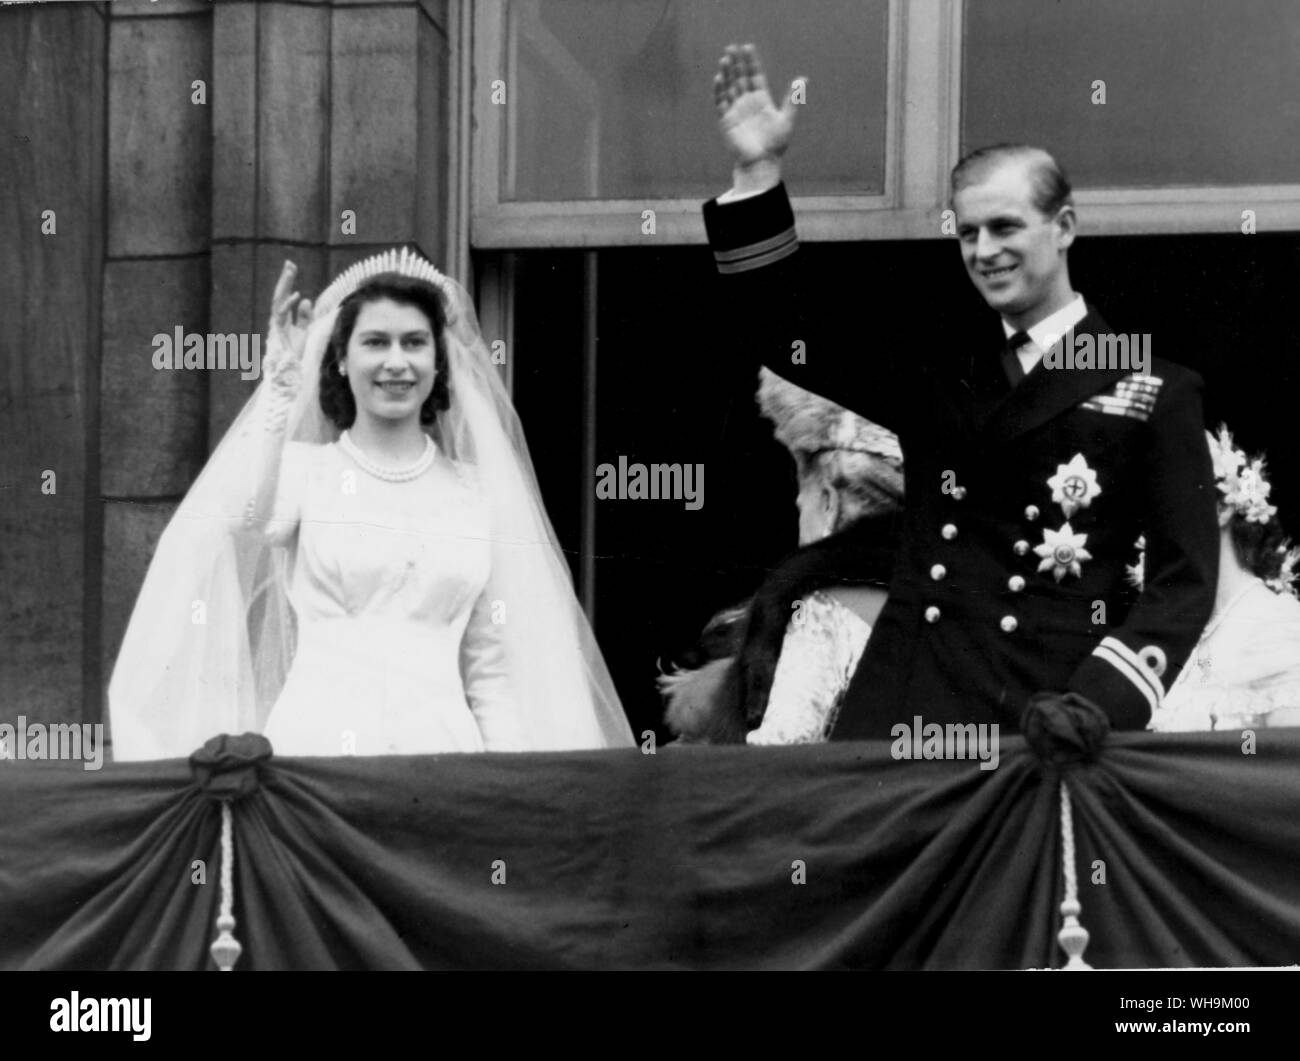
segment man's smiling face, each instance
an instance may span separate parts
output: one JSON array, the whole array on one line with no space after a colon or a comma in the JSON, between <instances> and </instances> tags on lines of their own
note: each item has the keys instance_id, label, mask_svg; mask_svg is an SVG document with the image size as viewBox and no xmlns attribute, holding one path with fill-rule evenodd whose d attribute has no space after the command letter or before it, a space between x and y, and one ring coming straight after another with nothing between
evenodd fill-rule
<instances>
[{"instance_id":1,"label":"man's smiling face","mask_svg":"<svg viewBox=\"0 0 1300 1061\"><path fill-rule=\"evenodd\" d=\"M1066 206L1051 217L1043 214L1034 203L1034 190L1029 163L1010 159L991 169L977 182L963 187L952 197L963 258L969 276L987 303L1017 328L1027 328L1065 305L1072 296L1064 252L1074 240L1075 224L1073 208Z\"/></svg>"}]
</instances>

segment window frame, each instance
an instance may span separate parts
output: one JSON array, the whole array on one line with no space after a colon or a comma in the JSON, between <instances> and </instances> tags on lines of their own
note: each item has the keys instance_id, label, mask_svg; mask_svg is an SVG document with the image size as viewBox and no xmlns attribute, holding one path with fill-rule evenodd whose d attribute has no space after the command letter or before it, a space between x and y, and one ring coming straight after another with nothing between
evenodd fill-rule
<instances>
[{"instance_id":1,"label":"window frame","mask_svg":"<svg viewBox=\"0 0 1300 1061\"><path fill-rule=\"evenodd\" d=\"M510 87L513 57L519 45L507 32L506 0L479 0L474 10L474 115L471 241L476 250L508 249L687 245L706 243L699 198L654 198L519 202L501 200L500 177L511 117L508 102L503 109L490 103L491 83L499 77ZM937 119L937 99L909 109L898 106L901 99L924 99L917 88L938 73L938 37L929 27L943 0L888 0L884 191L878 195L824 195L793 198L801 219L801 234L810 239L850 239L878 237L882 225L895 230L909 209L934 200L940 177L946 179L947 168L938 159L925 157L925 146L915 135L905 144L904 119L915 130ZM655 235L641 234L642 210L655 211ZM566 66L563 44L552 41L557 70ZM708 85L700 86L700 106L711 106ZM938 215L926 220L927 236L938 232ZM725 147L718 142L719 170L726 167ZM906 41L909 27L915 35L936 40ZM534 7L540 0L513 0ZM910 49L916 62L902 61ZM719 181L718 194L726 190L725 181ZM909 18L911 7L923 14ZM929 63L919 59L923 52L930 55Z\"/></svg>"},{"instance_id":2,"label":"window frame","mask_svg":"<svg viewBox=\"0 0 1300 1061\"><path fill-rule=\"evenodd\" d=\"M964 0L888 0L884 193L875 196L849 195L791 196L805 242L938 238L943 236L943 212L948 206L948 174L958 158L961 126ZM521 202L502 201L498 179L512 112L489 103L491 81L500 76L511 84L510 63L519 41L507 40L506 4L512 2L534 7L542 0L477 0L473 7L471 202L468 239L476 250L702 244L706 241L698 199L621 199ZM1077 189L1074 197L1085 233L1108 235L1240 232L1243 209L1255 210L1257 231L1300 231L1300 188L1300 184L1124 187ZM642 210L655 211L655 235L641 234ZM565 62L563 45L553 41L557 64ZM707 86L701 86L700 106L708 106Z\"/></svg>"}]
</instances>

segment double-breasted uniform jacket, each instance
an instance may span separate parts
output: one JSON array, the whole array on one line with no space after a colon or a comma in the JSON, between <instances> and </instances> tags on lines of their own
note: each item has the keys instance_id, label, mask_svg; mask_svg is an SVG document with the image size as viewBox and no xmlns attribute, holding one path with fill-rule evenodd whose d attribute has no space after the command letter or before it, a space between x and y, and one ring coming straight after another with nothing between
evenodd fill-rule
<instances>
[{"instance_id":1,"label":"double-breasted uniform jacket","mask_svg":"<svg viewBox=\"0 0 1300 1061\"><path fill-rule=\"evenodd\" d=\"M885 739L896 722L995 723L1014 731L1030 696L1039 691L1076 692L1104 708L1116 728L1143 728L1190 653L1212 611L1217 578L1218 534L1212 468L1205 439L1199 377L1185 368L1154 359L1145 375L1118 368L1048 368L1041 362L1013 388L1003 372L998 345L975 351L957 336L928 355L917 347L858 349L813 309L814 294L802 285L793 216L783 185L757 196L703 209L721 279L723 311L738 354L898 432L904 453L906 484L903 538L888 597L842 705L832 739ZM1139 535L1145 535L1145 583L1140 595L1126 577ZM1074 337L1110 332L1091 306Z\"/></svg>"}]
</instances>

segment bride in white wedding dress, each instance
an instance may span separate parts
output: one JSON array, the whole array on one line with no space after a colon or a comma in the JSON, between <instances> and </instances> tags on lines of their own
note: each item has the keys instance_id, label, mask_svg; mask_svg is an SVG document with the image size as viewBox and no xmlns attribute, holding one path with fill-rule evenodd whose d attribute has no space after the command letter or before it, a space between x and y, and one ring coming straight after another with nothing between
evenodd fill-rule
<instances>
[{"instance_id":1,"label":"bride in white wedding dress","mask_svg":"<svg viewBox=\"0 0 1300 1061\"><path fill-rule=\"evenodd\" d=\"M632 737L539 498L522 432L487 352L463 290L405 250L363 262L336 279L313 308L291 289L297 271L287 262L274 296L264 380L209 462L163 536L136 606L109 688L114 754L118 760L185 756L217 733L261 730L278 754L320 756L629 747ZM202 604L203 623L183 621L192 601Z\"/></svg>"}]
</instances>

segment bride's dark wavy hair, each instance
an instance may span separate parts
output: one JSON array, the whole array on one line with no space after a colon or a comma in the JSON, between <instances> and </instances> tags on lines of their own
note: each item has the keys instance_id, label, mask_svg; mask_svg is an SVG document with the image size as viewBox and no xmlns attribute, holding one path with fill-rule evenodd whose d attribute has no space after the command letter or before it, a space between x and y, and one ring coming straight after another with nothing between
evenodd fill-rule
<instances>
[{"instance_id":1,"label":"bride's dark wavy hair","mask_svg":"<svg viewBox=\"0 0 1300 1061\"><path fill-rule=\"evenodd\" d=\"M439 293L426 282L394 273L388 273L370 279L342 302L320 367L319 396L320 405L327 418L341 430L351 426L356 416L355 400L346 377L339 374L338 367L345 358L348 344L361 308L366 304L384 299L420 309L431 322L434 337L436 378L431 393L420 408L420 423L429 425L436 420L438 412L448 408L450 400L450 384L444 334L447 316Z\"/></svg>"}]
</instances>

